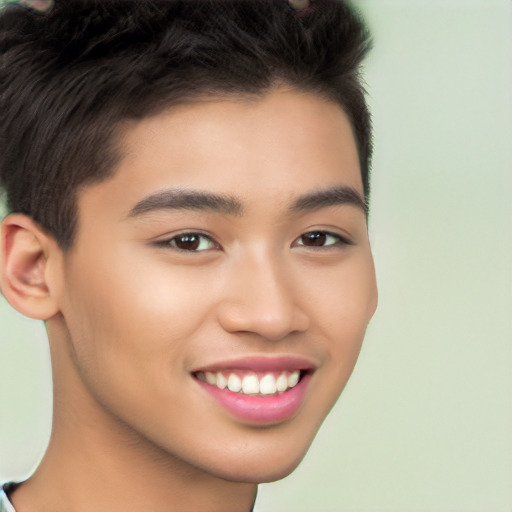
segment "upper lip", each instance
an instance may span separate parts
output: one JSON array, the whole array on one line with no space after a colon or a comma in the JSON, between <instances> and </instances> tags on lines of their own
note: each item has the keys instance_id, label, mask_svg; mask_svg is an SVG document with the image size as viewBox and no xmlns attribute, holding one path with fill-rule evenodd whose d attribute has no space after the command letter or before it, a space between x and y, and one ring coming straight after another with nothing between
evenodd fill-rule
<instances>
[{"instance_id":1,"label":"upper lip","mask_svg":"<svg viewBox=\"0 0 512 512\"><path fill-rule=\"evenodd\" d=\"M258 355L256 356L248 356L213 362L195 369L192 373L203 372L209 371L213 372L225 370L242 370L259 372L282 371L291 371L300 370L313 371L317 368L317 364L305 357L293 355L269 356L264 356Z\"/></svg>"}]
</instances>

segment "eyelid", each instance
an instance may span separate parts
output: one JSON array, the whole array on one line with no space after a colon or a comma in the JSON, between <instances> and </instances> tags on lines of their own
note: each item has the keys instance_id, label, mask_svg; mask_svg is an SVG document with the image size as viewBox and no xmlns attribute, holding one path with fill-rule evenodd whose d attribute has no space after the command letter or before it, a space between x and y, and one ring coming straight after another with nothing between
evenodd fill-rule
<instances>
[{"instance_id":1,"label":"eyelid","mask_svg":"<svg viewBox=\"0 0 512 512\"><path fill-rule=\"evenodd\" d=\"M217 250L221 248L220 244L215 239L212 235L201 231L193 230L184 230L179 232L169 234L164 238L160 238L152 242L152 245L160 248L169 249L183 253L198 253L207 252L213 250ZM198 250L190 249L183 249L172 244L172 242L181 237L189 235L207 239L212 243L213 247Z\"/></svg>"},{"instance_id":2,"label":"eyelid","mask_svg":"<svg viewBox=\"0 0 512 512\"><path fill-rule=\"evenodd\" d=\"M354 245L354 242L346 235L339 233L326 229L311 229L301 234L293 243L292 246L307 247L305 248L316 250L326 249L336 247ZM298 243L304 235L312 234L316 233L323 234L337 239L337 242L331 244L320 246L308 246L302 243L303 244Z\"/></svg>"}]
</instances>

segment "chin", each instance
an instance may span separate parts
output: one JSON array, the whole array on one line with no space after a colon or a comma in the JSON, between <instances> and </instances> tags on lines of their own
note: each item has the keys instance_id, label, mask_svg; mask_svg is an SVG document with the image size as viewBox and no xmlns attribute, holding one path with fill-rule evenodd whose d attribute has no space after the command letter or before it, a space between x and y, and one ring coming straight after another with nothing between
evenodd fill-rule
<instances>
[{"instance_id":1,"label":"chin","mask_svg":"<svg viewBox=\"0 0 512 512\"><path fill-rule=\"evenodd\" d=\"M220 475L222 479L233 482L258 484L274 482L282 479L288 476L296 469L300 462L301 461L278 468L244 468L235 473L230 471Z\"/></svg>"},{"instance_id":2,"label":"chin","mask_svg":"<svg viewBox=\"0 0 512 512\"><path fill-rule=\"evenodd\" d=\"M256 457L246 457L242 460L235 460L230 462L228 467L217 468L213 471L222 479L234 482L245 483L252 483L256 484L273 482L285 478L295 470L305 456L307 448L297 453L297 450L294 454L286 453L276 454L274 449L274 453L270 454L268 449L265 453L260 454Z\"/></svg>"}]
</instances>

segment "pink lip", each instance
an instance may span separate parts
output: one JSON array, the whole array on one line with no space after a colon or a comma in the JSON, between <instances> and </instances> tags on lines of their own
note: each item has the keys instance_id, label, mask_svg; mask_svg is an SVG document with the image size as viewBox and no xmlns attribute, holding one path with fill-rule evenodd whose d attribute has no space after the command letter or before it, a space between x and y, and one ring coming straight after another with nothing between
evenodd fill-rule
<instances>
[{"instance_id":1,"label":"pink lip","mask_svg":"<svg viewBox=\"0 0 512 512\"><path fill-rule=\"evenodd\" d=\"M276 356L270 357L254 356L227 360L207 365L197 369L192 374L199 372L215 372L231 370L242 370L256 372L273 372L301 370L301 379L296 386L282 393L273 395L263 396L246 395L230 391L226 388L222 390L216 387L196 378L196 382L212 397L230 413L243 421L262 425L275 424L286 420L294 416L302 405L312 374L317 366L306 358L294 356Z\"/></svg>"},{"instance_id":2,"label":"pink lip","mask_svg":"<svg viewBox=\"0 0 512 512\"><path fill-rule=\"evenodd\" d=\"M313 371L316 369L316 365L306 358L295 356L272 356L268 357L258 356L226 360L217 362L195 369L192 373L211 371L212 372L237 369L257 372L286 371L302 370Z\"/></svg>"},{"instance_id":3,"label":"pink lip","mask_svg":"<svg viewBox=\"0 0 512 512\"><path fill-rule=\"evenodd\" d=\"M202 388L229 412L243 421L260 424L272 424L282 422L294 416L303 402L310 379L311 374L306 372L296 386L280 394L264 396L247 395L230 391L227 388L222 390L214 386L200 380L196 379L196 381Z\"/></svg>"}]
</instances>

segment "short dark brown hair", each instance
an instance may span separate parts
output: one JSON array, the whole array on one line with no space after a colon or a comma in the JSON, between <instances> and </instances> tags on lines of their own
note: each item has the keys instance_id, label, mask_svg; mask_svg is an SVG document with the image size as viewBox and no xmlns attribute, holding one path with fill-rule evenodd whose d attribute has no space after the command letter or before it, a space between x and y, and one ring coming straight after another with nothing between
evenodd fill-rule
<instances>
[{"instance_id":1,"label":"short dark brown hair","mask_svg":"<svg viewBox=\"0 0 512 512\"><path fill-rule=\"evenodd\" d=\"M298 11L284 0L61 0L44 16L14 4L4 8L0 20L0 184L6 193L8 211L29 215L55 238L63 250L71 247L77 226L76 197L79 188L106 179L114 173L119 156L115 149L116 134L122 121L141 119L178 103L205 96L234 95L261 95L277 84L286 84L299 90L315 93L340 105L349 117L358 147L364 191L368 199L371 152L371 125L360 75L360 64L370 45L369 34L357 13L342 0L311 0L308 8Z\"/></svg>"}]
</instances>

